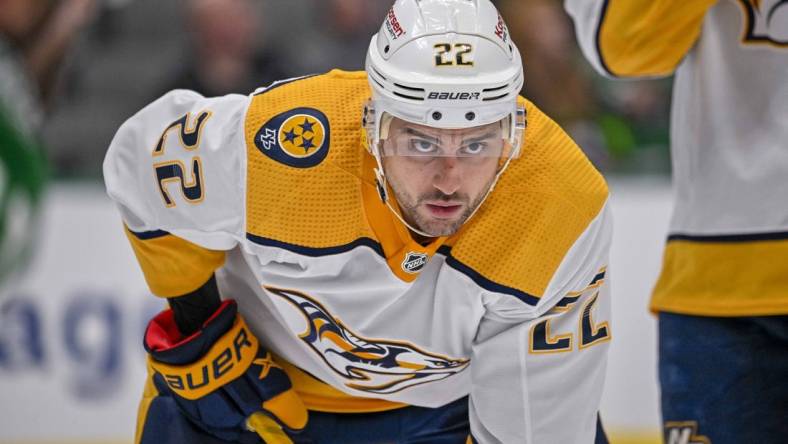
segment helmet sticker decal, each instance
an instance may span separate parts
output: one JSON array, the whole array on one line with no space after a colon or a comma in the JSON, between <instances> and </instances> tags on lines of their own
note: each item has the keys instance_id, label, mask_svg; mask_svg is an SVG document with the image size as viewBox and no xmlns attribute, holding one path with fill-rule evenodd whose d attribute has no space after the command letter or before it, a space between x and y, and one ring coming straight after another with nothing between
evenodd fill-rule
<instances>
[{"instance_id":1,"label":"helmet sticker decal","mask_svg":"<svg viewBox=\"0 0 788 444\"><path fill-rule=\"evenodd\" d=\"M387 30L391 36L392 39L395 40L399 37L405 34L405 31L398 20L393 7L389 11L387 15L386 19L384 23Z\"/></svg>"}]
</instances>

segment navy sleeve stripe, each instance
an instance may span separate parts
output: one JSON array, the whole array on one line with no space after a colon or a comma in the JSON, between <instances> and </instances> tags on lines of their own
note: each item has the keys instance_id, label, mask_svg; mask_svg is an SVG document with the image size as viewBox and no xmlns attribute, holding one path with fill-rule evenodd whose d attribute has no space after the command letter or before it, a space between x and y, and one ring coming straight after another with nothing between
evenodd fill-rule
<instances>
[{"instance_id":1,"label":"navy sleeve stripe","mask_svg":"<svg viewBox=\"0 0 788 444\"><path fill-rule=\"evenodd\" d=\"M574 296L567 296L562 298L559 302L555 304L555 307L564 308L562 307L567 307L577 302L582 295L581 293L580 295Z\"/></svg>"},{"instance_id":2,"label":"navy sleeve stripe","mask_svg":"<svg viewBox=\"0 0 788 444\"><path fill-rule=\"evenodd\" d=\"M131 230L127 230L136 237L141 240L148 240L157 238L165 236L170 234L169 232L162 230L158 230L139 232L135 232Z\"/></svg>"},{"instance_id":3,"label":"navy sleeve stripe","mask_svg":"<svg viewBox=\"0 0 788 444\"><path fill-rule=\"evenodd\" d=\"M534 306L538 303L539 298L535 296L511 287L496 283L486 278L479 273L449 254L446 259L446 264L469 277L479 286L489 291L510 295L517 298L528 305ZM442 250L438 252L445 254Z\"/></svg>"},{"instance_id":4,"label":"navy sleeve stripe","mask_svg":"<svg viewBox=\"0 0 788 444\"><path fill-rule=\"evenodd\" d=\"M316 257L340 254L362 246L370 248L379 255L384 258L386 258L381 245L373 239L364 237L347 244L329 247L308 247L262 237L248 233L246 235L247 239L254 243L265 246L280 248L299 254L307 256Z\"/></svg>"},{"instance_id":5,"label":"navy sleeve stripe","mask_svg":"<svg viewBox=\"0 0 788 444\"><path fill-rule=\"evenodd\" d=\"M784 240L788 240L788 231L783 232L768 232L762 233L740 234L714 235L694 235L679 233L670 234L667 239L668 242L677 241L708 242L707 243L726 243L746 242L761 241Z\"/></svg>"},{"instance_id":6,"label":"navy sleeve stripe","mask_svg":"<svg viewBox=\"0 0 788 444\"><path fill-rule=\"evenodd\" d=\"M561 299L555 306L560 308L567 307L577 302L582 295L581 294L574 296L566 296ZM597 283L605 277L606 271L602 271L596 275L589 284L588 287L590 287Z\"/></svg>"},{"instance_id":7,"label":"navy sleeve stripe","mask_svg":"<svg viewBox=\"0 0 788 444\"><path fill-rule=\"evenodd\" d=\"M451 255L451 247L443 245L438 248L437 253L446 256L446 264L469 277L477 284L483 288L490 291L511 295L516 297L526 304L534 306L538 303L539 297L527 293L501 284L496 283L486 278L476 271L461 262Z\"/></svg>"},{"instance_id":8,"label":"navy sleeve stripe","mask_svg":"<svg viewBox=\"0 0 788 444\"><path fill-rule=\"evenodd\" d=\"M442 245L438 247L437 252L445 256L449 256L451 252L451 247L446 245Z\"/></svg>"},{"instance_id":9,"label":"navy sleeve stripe","mask_svg":"<svg viewBox=\"0 0 788 444\"><path fill-rule=\"evenodd\" d=\"M247 232L247 239L259 245L281 248L295 253L313 257L317 257L344 253L362 246L368 247L385 259L385 254L380 244L371 238L360 238L348 244L336 246L317 248L298 245L262 237ZM532 306L538 304L539 298L522 291L504 285L498 284L488 279L450 255L450 247L441 246L438 252L447 256L446 262L449 266L470 277L475 283L489 291L511 295L516 297L525 303Z\"/></svg>"}]
</instances>

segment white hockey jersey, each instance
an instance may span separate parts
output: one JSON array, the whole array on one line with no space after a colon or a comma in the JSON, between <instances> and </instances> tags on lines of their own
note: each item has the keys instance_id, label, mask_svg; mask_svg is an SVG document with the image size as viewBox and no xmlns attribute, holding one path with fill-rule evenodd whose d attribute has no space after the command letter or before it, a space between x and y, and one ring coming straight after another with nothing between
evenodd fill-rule
<instances>
[{"instance_id":1,"label":"white hockey jersey","mask_svg":"<svg viewBox=\"0 0 788 444\"><path fill-rule=\"evenodd\" d=\"M604 75L620 77L675 75L671 123L671 143L675 204L661 275L653 294L652 309L712 316L788 314L788 89L788 2L777 0L565 0L565 7L574 19L579 41L587 58Z\"/></svg>"},{"instance_id":2,"label":"white hockey jersey","mask_svg":"<svg viewBox=\"0 0 788 444\"><path fill-rule=\"evenodd\" d=\"M528 124L521 158L514 160L480 210L458 234L421 246L381 201L374 186L373 159L362 146L361 111L369 92L365 73L334 72L277 83L250 96L233 95L209 99L184 89L170 92L128 120L114 137L103 167L107 189L120 208L133 247L152 292L164 298L186 294L201 286L215 271L223 297L236 299L251 330L277 355L309 409L339 412L380 411L405 404L438 407L469 394L472 434L481 443L593 443L610 333L606 266L611 232L605 181L558 126L527 102Z\"/></svg>"}]
</instances>

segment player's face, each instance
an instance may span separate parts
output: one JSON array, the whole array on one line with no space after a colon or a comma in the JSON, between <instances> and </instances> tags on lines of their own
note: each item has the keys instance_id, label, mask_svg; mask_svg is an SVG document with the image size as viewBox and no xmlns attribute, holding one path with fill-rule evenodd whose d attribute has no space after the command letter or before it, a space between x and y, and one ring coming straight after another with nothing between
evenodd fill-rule
<instances>
[{"instance_id":1,"label":"player's face","mask_svg":"<svg viewBox=\"0 0 788 444\"><path fill-rule=\"evenodd\" d=\"M405 219L416 228L432 236L445 236L454 234L481 203L494 180L499 167L504 146L500 122L466 129L440 129L412 123L395 118L391 122L388 133L381 150L384 170Z\"/></svg>"}]
</instances>

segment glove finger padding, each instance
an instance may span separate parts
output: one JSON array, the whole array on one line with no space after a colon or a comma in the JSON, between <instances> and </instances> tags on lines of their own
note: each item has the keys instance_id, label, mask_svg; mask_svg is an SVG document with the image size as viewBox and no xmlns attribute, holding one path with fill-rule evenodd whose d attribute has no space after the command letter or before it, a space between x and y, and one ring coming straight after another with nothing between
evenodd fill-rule
<instances>
[{"instance_id":1,"label":"glove finger padding","mask_svg":"<svg viewBox=\"0 0 788 444\"><path fill-rule=\"evenodd\" d=\"M280 366L274 362L270 353L261 346L237 310L235 301L224 301L216 313L204 323L202 329L183 339L175 326L172 311L167 310L159 314L150 322L145 335L145 347L149 354L149 362L155 372L154 381L159 390L171 393L185 415L206 431L223 439L230 439L250 426L246 420L256 413L266 415L277 425L289 432L297 432L306 425L307 415L305 407L293 389L289 379ZM281 442L273 434L268 438L258 431L266 443Z\"/></svg>"}]
</instances>

